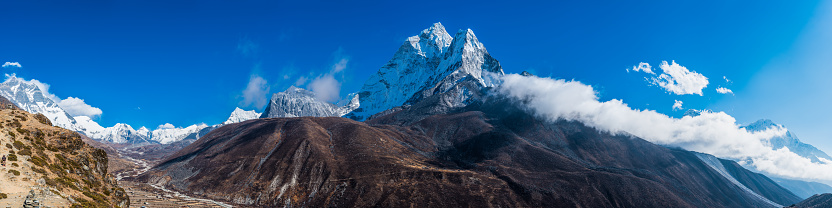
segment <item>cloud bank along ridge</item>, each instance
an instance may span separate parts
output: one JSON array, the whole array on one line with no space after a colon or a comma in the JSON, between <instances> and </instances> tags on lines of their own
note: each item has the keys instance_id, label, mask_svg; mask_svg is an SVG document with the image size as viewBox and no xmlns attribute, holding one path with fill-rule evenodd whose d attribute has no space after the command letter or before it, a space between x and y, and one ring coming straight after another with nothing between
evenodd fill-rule
<instances>
[{"instance_id":1,"label":"cloud bank along ridge","mask_svg":"<svg viewBox=\"0 0 832 208\"><path fill-rule=\"evenodd\" d=\"M527 77L515 74L508 74L503 77L501 86L495 90L500 94L523 102L527 110L538 116L551 121L562 119L569 121L578 121L597 129L615 134L629 134L657 144L680 147L688 150L710 154L720 157L738 160L743 164L777 176L815 181L828 182L832 181L832 164L827 162L813 163L810 159L802 157L785 148L775 150L765 145L765 141L775 136L782 136L787 132L786 128L779 127L751 133L738 125L733 117L723 112L702 111L699 116L685 116L681 118L673 118L652 110L637 110L631 108L621 100L598 101L597 93L591 86L575 81L535 77Z\"/></svg>"}]
</instances>

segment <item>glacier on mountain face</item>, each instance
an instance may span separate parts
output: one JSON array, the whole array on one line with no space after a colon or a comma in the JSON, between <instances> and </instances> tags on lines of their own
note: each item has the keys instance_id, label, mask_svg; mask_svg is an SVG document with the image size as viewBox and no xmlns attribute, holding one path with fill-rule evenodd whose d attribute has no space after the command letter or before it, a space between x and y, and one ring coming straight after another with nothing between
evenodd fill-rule
<instances>
[{"instance_id":1,"label":"glacier on mountain face","mask_svg":"<svg viewBox=\"0 0 832 208\"><path fill-rule=\"evenodd\" d=\"M262 113L258 113L254 110L246 111L237 107L231 114L228 119L224 122L222 124L224 125L234 123L236 123L248 120L260 118L261 114Z\"/></svg>"},{"instance_id":2,"label":"glacier on mountain face","mask_svg":"<svg viewBox=\"0 0 832 208\"><path fill-rule=\"evenodd\" d=\"M448 97L443 99L446 105L453 107L463 106L469 103L479 89L496 86L504 73L498 61L489 54L470 29L458 31L452 39L440 22L435 24L431 27L424 30L417 36L409 37L394 55L392 59L368 79L358 93L360 107L349 113L346 117L361 121L365 120L374 114L399 106L413 104L425 98L438 94L446 93Z\"/></svg>"},{"instance_id":3,"label":"glacier on mountain face","mask_svg":"<svg viewBox=\"0 0 832 208\"><path fill-rule=\"evenodd\" d=\"M784 147L788 148L792 152L800 156L807 158L816 163L822 162L821 159L832 161L832 158L824 152L809 144L804 143L799 140L796 135L789 131L788 130L784 136L776 136L771 138L767 141L762 141L774 150L780 149ZM743 127L750 132L764 131L770 128L785 128L785 126L777 124L768 119L761 119Z\"/></svg>"},{"instance_id":4,"label":"glacier on mountain face","mask_svg":"<svg viewBox=\"0 0 832 208\"><path fill-rule=\"evenodd\" d=\"M359 106L357 95L352 94L353 98L349 99L351 101L341 101L344 105L340 106L320 100L316 97L314 92L292 86L283 92L273 94L268 105L259 118L293 117L304 117L308 116L317 117L339 117L353 110Z\"/></svg>"}]
</instances>

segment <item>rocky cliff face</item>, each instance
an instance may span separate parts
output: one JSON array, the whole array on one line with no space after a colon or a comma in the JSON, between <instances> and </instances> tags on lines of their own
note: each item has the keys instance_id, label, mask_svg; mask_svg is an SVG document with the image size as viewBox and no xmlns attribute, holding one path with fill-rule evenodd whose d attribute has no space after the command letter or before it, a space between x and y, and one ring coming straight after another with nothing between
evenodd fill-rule
<instances>
[{"instance_id":1,"label":"rocky cliff face","mask_svg":"<svg viewBox=\"0 0 832 208\"><path fill-rule=\"evenodd\" d=\"M129 202L126 193L118 185L114 178L108 174L108 159L105 151L91 147L82 141L81 135L74 131L52 126L47 119L43 119L39 116L30 114L24 111L12 109L1 109L0 114L0 153L10 159L3 168L4 172L0 174L2 191L15 190L32 191L33 196L54 196L67 202L61 206L67 206L74 204L86 207L127 207Z\"/></svg>"}]
</instances>

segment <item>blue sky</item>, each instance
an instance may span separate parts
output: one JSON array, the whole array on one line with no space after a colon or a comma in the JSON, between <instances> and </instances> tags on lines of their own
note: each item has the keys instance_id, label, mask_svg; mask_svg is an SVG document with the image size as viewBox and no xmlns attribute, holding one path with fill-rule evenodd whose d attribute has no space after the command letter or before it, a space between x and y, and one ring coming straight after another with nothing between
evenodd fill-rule
<instances>
[{"instance_id":1,"label":"blue sky","mask_svg":"<svg viewBox=\"0 0 832 208\"><path fill-rule=\"evenodd\" d=\"M614 1L549 1L506 4L502 1L449 2L441 1L398 2L394 1L361 2L293 1L148 1L136 2L114 1L87 1L68 3L60 1L1 1L0 6L0 62L19 62L24 68L2 68L4 72L50 84L50 92L62 98L77 97L104 112L96 118L104 127L120 122L153 128L164 123L185 126L196 123L221 123L235 107L262 111L262 98L286 89L303 77L313 79L330 72L340 62L344 68L333 77L342 84L339 97L357 91L366 79L388 60L408 36L415 35L435 22L441 22L450 31L471 28L493 56L499 60L507 73L518 73L527 70L538 75L577 80L594 86L604 99L622 99L633 108L654 110L673 116L681 116L684 110L674 111L671 107L676 100L683 101L683 108L722 110L736 117L739 123L748 123L760 118L769 118L787 126L803 140L832 152L832 121L828 121L832 111L826 104L832 100L831 86L822 78L832 72L823 59L830 55L829 26L832 21L829 2L811 1L768 2L746 1L655 1L626 2ZM650 63L656 71L662 60L673 61L709 78L709 84L701 95L675 95L644 80L648 74L625 71L641 62ZM244 91L253 79L269 89ZM719 86L732 89L734 94L720 95L714 90ZM733 82L724 82L723 75Z\"/></svg>"}]
</instances>

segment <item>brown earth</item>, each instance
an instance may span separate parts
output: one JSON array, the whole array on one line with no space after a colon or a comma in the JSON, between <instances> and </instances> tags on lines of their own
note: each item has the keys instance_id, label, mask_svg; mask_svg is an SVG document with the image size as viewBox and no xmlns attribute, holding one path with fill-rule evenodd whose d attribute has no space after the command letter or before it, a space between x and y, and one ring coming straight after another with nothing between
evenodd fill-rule
<instances>
[{"instance_id":1,"label":"brown earth","mask_svg":"<svg viewBox=\"0 0 832 208\"><path fill-rule=\"evenodd\" d=\"M486 105L472 105L467 108L436 115L427 115L418 105L362 123L343 118L278 118L253 120L225 126L213 131L139 177L140 181L163 186L184 193L243 206L372 207L772 207L744 191L707 166L691 152L659 146L635 137L608 134L575 122L558 121L553 123L540 120L506 102L493 102ZM759 193L784 191L776 184L757 186Z\"/></svg>"},{"instance_id":2,"label":"brown earth","mask_svg":"<svg viewBox=\"0 0 832 208\"><path fill-rule=\"evenodd\" d=\"M0 153L10 159L0 173L0 192L9 194L8 201L0 200L0 205L7 204L17 207L22 206L21 197L25 197L30 191L34 191L34 199L38 199L42 205L57 207L82 206L87 207L124 207L128 206L129 201L125 192L118 185L112 175L108 175L108 156L104 150L94 148L83 141L82 136L75 132L61 128L52 126L48 119L41 114L34 115L18 109L1 109L0 114Z\"/></svg>"}]
</instances>

